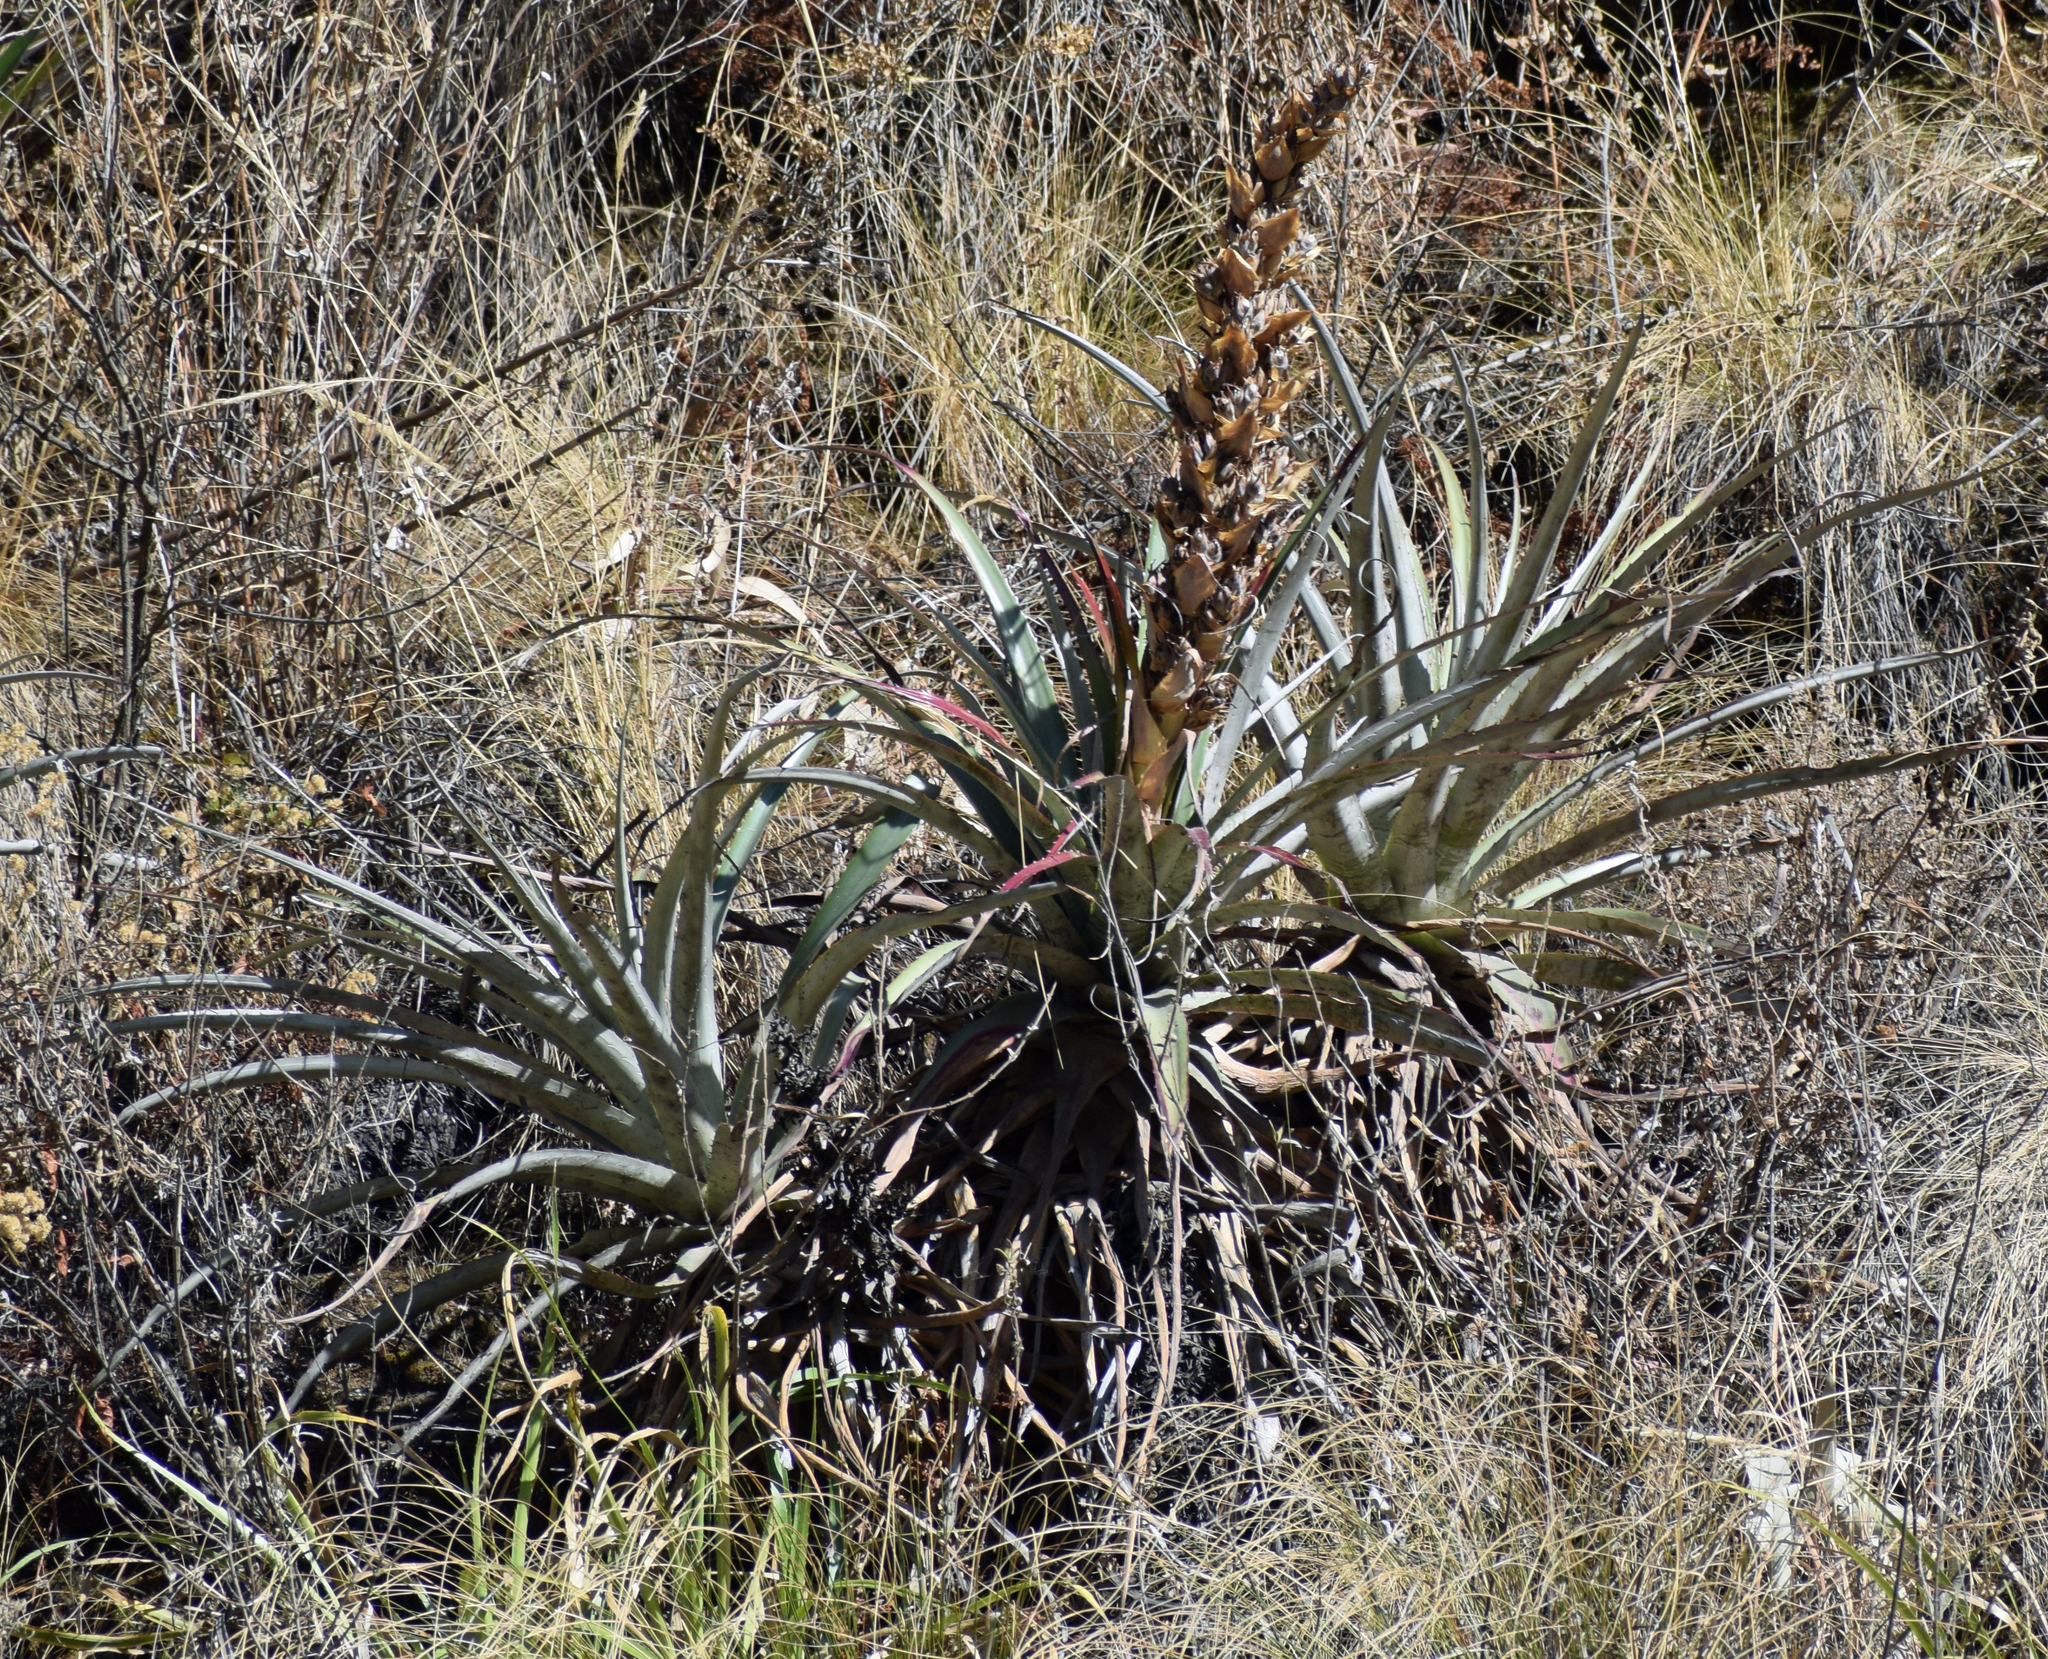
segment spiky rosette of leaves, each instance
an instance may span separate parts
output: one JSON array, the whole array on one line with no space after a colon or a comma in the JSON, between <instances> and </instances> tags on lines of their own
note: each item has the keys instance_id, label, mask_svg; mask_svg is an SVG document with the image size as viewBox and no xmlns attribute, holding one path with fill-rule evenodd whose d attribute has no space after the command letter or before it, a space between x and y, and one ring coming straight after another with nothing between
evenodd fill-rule
<instances>
[{"instance_id":1,"label":"spiky rosette of leaves","mask_svg":"<svg viewBox=\"0 0 2048 1659\"><path fill-rule=\"evenodd\" d=\"M731 742L733 701L760 676L735 675L708 720L702 774L688 798L683 828L650 893L632 882L620 814L607 918L585 908L561 884L515 862L463 816L489 863L489 882L471 881L468 915L419 893L413 903L272 849L253 849L298 873L336 911L355 950L395 971L413 995L385 995L283 974L205 973L154 976L101 986L101 995L183 1005L107 1022L116 1038L154 1043L171 1034L255 1044L255 1056L176 1080L126 1106L119 1121L136 1124L162 1108L278 1086L353 1078L472 1090L538 1120L542 1143L494 1156L334 1187L281 1207L274 1219L284 1242L315 1223L404 1197L412 1206L385 1246L332 1307L372 1302L323 1342L288 1397L295 1408L328 1371L366 1354L443 1305L498 1283L517 1267L540 1276L544 1287L477 1363L484 1369L572 1283L633 1295L653 1294L617 1270L700 1243L760 1191L781 1059L764 1020L739 1042L721 1027L716 994L716 951L733 897L789 784L751 780L763 760L803 761L823 734L804 725L810 699L782 701ZM496 1250L410 1282L404 1257L432 1215L518 1187L584 1194L642 1217L596 1228L570 1244ZM146 1321L110 1371L178 1301L207 1282L205 1265ZM464 1013L452 1018L421 1006L431 996L459 999ZM442 1405L451 1409L481 1371L461 1372Z\"/></svg>"},{"instance_id":2,"label":"spiky rosette of leaves","mask_svg":"<svg viewBox=\"0 0 2048 1659\"><path fill-rule=\"evenodd\" d=\"M846 673L864 737L888 736L945 782L919 799L874 771L805 769L803 776L922 820L999 906L941 931L895 976L871 975L874 929L832 946L855 1006L906 1010L909 993L966 996L960 966L991 955L1016 971L1014 995L978 1002L910 1092L876 1183L913 1191L899 1228L937 1281L960 1233L968 1257L932 1322L986 1312L975 1347L901 1339L929 1370L963 1367L967 1397L1002 1400L1058 1440L1078 1425L1125 1424L1134 1354L1151 1354L1155 1391L1185 1333L1163 1312L1186 1283L1159 1240L1162 1226L1203 1262L1202 1319L1240 1388L1264 1364L1307 1378L1315 1322L1355 1316L1368 1279L1471 1277L1440 1217L1506 1227L1495 1148L1547 1143L1567 1128L1528 1120L1561 1095L1524 1085L1569 1020L1657 981L1659 949L1729 950L1700 928L1630 903L1634 878L1713 848L1665 841L1666 828L1722 806L1927 763L1924 751L1883 752L1828 767L1728 771L1661 793L1652 767L1791 699L1931 660L1863 661L1752 687L1705 711L1667 712L1686 654L1711 621L1839 526L1932 493L1936 487L1860 504L1701 556L1698 535L1765 467L1710 483L1661 520L1638 510L1662 459L1653 451L1560 576L1559 551L1637 344L1624 341L1532 524L1513 500L1505 537L1493 522L1479 415L1453 368L1469 456L1463 471L1428 431L1396 450L1388 440L1406 403L1400 378L1370 394L1304 302L1356 432L1268 554L1254 604L1234 608L1211 666L1232 683L1218 718L1183 723L1174 752L1138 766L1133 750L1160 684L1140 630L1183 627L1179 606L1106 548L1037 549L1046 604L1031 608L968 514L932 481L912 476L944 523L980 596L980 622L936 592L913 597L945 655L909 685ZM1630 806L1557 836L1559 816L1624 777L1640 786ZM1200 1219L1156 1213L1164 1172L1202 1190ZM879 885L895 848L879 827L847 872ZM1049 1361L1032 1325L1077 1332L1068 1357ZM1154 531L1150 571L1175 569L1163 521ZM1118 1202L1152 1205L1133 1235L1115 1223ZM1124 379L1170 409L1172 399L1117 363ZM1425 555L1424 523L1442 529L1439 567Z\"/></svg>"}]
</instances>

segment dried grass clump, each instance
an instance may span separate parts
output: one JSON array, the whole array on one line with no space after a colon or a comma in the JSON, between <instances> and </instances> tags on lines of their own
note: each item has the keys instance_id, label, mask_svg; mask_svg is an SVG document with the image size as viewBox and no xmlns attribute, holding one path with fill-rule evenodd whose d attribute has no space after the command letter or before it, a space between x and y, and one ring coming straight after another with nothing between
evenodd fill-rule
<instances>
[{"instance_id":1,"label":"dried grass clump","mask_svg":"<svg viewBox=\"0 0 2048 1659\"><path fill-rule=\"evenodd\" d=\"M230 4L51 15L47 56L60 70L0 154L9 217L0 431L7 658L102 670L119 680L118 736L151 732L185 753L328 777L372 862L433 818L433 785L483 771L482 794L582 839L607 820L620 731L640 737L635 787L651 819L666 801L658 767L690 752L689 709L716 678L676 647L689 615L761 614L739 577L803 586L762 560L771 531L816 508L825 473L772 448L809 400L779 277L785 249L753 226L768 182L753 169L724 178L695 126L720 108L724 78L704 75L703 16L686 7L666 41L601 6L526 13L490 6L404 29L373 8L274 21ZM755 87L761 62L744 51L731 79ZM665 165L637 166L650 142Z\"/></svg>"},{"instance_id":2,"label":"dried grass clump","mask_svg":"<svg viewBox=\"0 0 2048 1659\"><path fill-rule=\"evenodd\" d=\"M2041 1531L1956 1524L1894 1498L1896 1466L1850 1448L1844 1419L1729 1408L1717 1366L1658 1373L1501 1355L1361 1369L1333 1362L1330 1392L1244 1408L1177 1407L1158 1426L1153 1501L1135 1508L1119 1495L981 1544L974 1529L934 1530L894 1495L866 1494L799 1465L766 1482L728 1459L706 1419L685 1424L705 1445L681 1457L588 1427L595 1403L564 1387L508 1405L496 1462L519 1477L504 1489L391 1482L380 1507L443 1521L433 1549L357 1528L327 1503L295 1505L266 1533L210 1497L155 1533L63 1556L13 1609L32 1638L200 1640L215 1654L371 1650L407 1659L481 1650L513 1659L659 1659L759 1653L1144 1659L1181 1655L1419 1656L1453 1651L1622 1652L1680 1659L1985 1651L2030 1656L2044 1652L2042 1608L2028 1553ZM566 1462L535 1454L554 1436L572 1451ZM694 1394L692 1416L718 1397L708 1385Z\"/></svg>"},{"instance_id":3,"label":"dried grass clump","mask_svg":"<svg viewBox=\"0 0 2048 1659\"><path fill-rule=\"evenodd\" d=\"M1915 485L1963 472L2040 410L2037 227L2048 190L2039 162L2048 133L2034 77L1978 77L1922 62L1932 84L1874 90L1822 141L1758 99L1725 102L1717 128L1678 119L1686 91L1675 75L1639 93L1664 114L1672 140L1631 156L1615 222L1624 302L1672 308L1650 343L1646 372L1663 380L1659 423L1676 458L1767 447L1784 455L1764 510ZM2029 621L2008 569L2041 534L2032 508L2039 447L2029 442L2016 466L1924 515L1902 515L1835 533L1814 552L1797 593L1779 596L1786 620L1803 611L1799 649L1822 658L1995 636ZM1926 719L1958 731L2009 712L1967 660L1861 693L1866 712L1894 724Z\"/></svg>"},{"instance_id":4,"label":"dried grass clump","mask_svg":"<svg viewBox=\"0 0 2048 1659\"><path fill-rule=\"evenodd\" d=\"M2030 1590L1965 1532L1927 1541L1927 1560L1891 1578L1878 1475L1809 1436L1808 1424L1755 1411L1729 1423L1715 1408L1712 1370L1669 1376L1513 1361L1419 1366L1354 1377L1327 1410L1275 1404L1264 1415L1181 1413L1161 1441L1174 1472L1170 1499L1126 1529L1106 1525L1097 1561L1111 1618L1071 1620L1064 1648L1085 1655L1376 1654L1619 1652L1649 1655L1880 1655L1936 1638L1935 1603L1966 1609L1937 1639L2006 1641L2023 1654L2041 1650Z\"/></svg>"}]
</instances>

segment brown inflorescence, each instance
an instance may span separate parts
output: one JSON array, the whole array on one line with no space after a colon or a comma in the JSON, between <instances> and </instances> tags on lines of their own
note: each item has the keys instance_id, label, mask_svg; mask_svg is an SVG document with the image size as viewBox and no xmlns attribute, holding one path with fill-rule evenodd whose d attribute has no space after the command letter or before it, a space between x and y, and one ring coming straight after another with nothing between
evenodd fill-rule
<instances>
[{"instance_id":1,"label":"brown inflorescence","mask_svg":"<svg viewBox=\"0 0 2048 1659\"><path fill-rule=\"evenodd\" d=\"M1211 675L1234 629L1250 615L1270 551L1303 475L1281 441L1280 419L1303 383L1289 372L1309 312L1289 305L1284 289L1299 267L1300 209L1295 205L1309 166L1331 142L1363 78L1359 69L1338 68L1312 90L1292 93L1258 134L1250 171L1226 168L1229 202L1214 260L1194 276L1195 293L1208 340L1197 360L1180 362L1178 383L1166 393L1179 443L1177 466L1163 479L1155 509L1169 555L1147 587L1148 644L1130 751L1133 773L1158 791L1160 769L1184 736L1216 721L1223 702Z\"/></svg>"}]
</instances>

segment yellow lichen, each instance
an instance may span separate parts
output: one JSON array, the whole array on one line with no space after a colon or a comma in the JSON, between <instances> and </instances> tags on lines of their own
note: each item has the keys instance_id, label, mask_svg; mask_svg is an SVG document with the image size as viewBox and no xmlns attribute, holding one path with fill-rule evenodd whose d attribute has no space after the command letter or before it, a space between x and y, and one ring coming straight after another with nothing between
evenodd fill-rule
<instances>
[{"instance_id":1,"label":"yellow lichen","mask_svg":"<svg viewBox=\"0 0 2048 1659\"><path fill-rule=\"evenodd\" d=\"M49 1237L53 1229L40 1194L27 1189L15 1192L0 1192L0 1247L16 1260Z\"/></svg>"}]
</instances>

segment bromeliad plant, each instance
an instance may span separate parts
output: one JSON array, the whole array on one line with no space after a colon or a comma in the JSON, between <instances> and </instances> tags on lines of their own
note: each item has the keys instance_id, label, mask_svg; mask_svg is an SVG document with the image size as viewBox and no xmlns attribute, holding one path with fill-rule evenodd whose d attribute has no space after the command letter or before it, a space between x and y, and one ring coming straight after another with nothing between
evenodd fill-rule
<instances>
[{"instance_id":1,"label":"bromeliad plant","mask_svg":"<svg viewBox=\"0 0 2048 1659\"><path fill-rule=\"evenodd\" d=\"M748 783L746 760L793 747L799 761L819 740L793 724L807 702L780 703L731 743L733 700L760 675L739 675L715 703L706 738L707 776L690 797L686 824L645 901L631 883L623 817L617 827L609 924L575 904L558 875L545 883L501 854L472 823L505 896L476 884L477 920L424 901L417 907L274 850L266 853L348 908L354 947L396 968L404 984L446 992L464 1012L457 1020L422 1011L415 997L386 998L334 985L253 974L186 974L127 980L102 987L107 996L239 995L284 998L283 1008L241 1001L109 1021L116 1036L221 1032L300 1048L199 1074L136 1100L120 1116L128 1124L167 1104L286 1083L355 1078L467 1088L530 1113L573 1143L346 1185L292 1205L280 1224L288 1231L402 1197L413 1201L397 1232L334 1307L377 1288L382 1304L325 1342L288 1397L295 1409L322 1375L447 1303L497 1284L515 1263L539 1272L547 1286L450 1391L442 1409L453 1405L517 1330L534 1323L566 1284L587 1284L634 1297L657 1294L616 1270L652 1257L668 1265L758 1191L779 1067L767 1026L734 1045L718 1023L717 945L735 894L788 785ZM637 1211L648 1220L600 1226L567 1246L496 1251L390 1293L382 1276L435 1211L499 1189L524 1186L582 1193ZM137 1330L136 1342L209 1275L202 1267Z\"/></svg>"},{"instance_id":2,"label":"bromeliad plant","mask_svg":"<svg viewBox=\"0 0 2048 1659\"><path fill-rule=\"evenodd\" d=\"M1656 766L1799 696L1932 661L1928 654L1857 663L1754 688L1705 711L1662 715L1687 652L1716 618L1835 529L1951 484L1868 503L1708 556L1692 543L1769 462L1704 488L1659 521L1639 510L1662 461L1653 451L1562 570L1567 533L1640 336L1624 342L1533 523L1516 491L1499 534L1476 406L1454 364L1467 464L1417 433L1431 476L1403 476L1388 440L1403 405L1398 381L1371 400L1297 286L1287 311L1274 300L1298 226L1232 173L1220 254L1194 281L1210 341L1164 393L1123 364L1116 371L1170 415L1179 445L1140 559L1037 557L1047 603L1035 614L967 516L929 480L911 477L943 522L986 608L979 641L927 601L951 658L934 685L846 678L865 708L857 727L938 768L948 791L914 798L883 775L823 766L760 773L845 791L927 824L1015 910L977 920L872 987L877 1019L972 955L1000 956L1030 988L961 1027L907 1099L908 1118L870 1179L916 1193L918 1256L959 1307L990 1308L1028 1279L1042 1299L1023 1316L987 1312L974 1347L899 1337L927 1370L958 1366L975 1397L1025 1401L1013 1417L1063 1442L1083 1425L1121 1441L1133 1366L1149 1352L1154 1390L1168 1386L1188 1328L1176 1314L1185 1265L1165 1266L1160 1234L1203 1255L1211 1336L1241 1387L1265 1361L1308 1375L1303 1321L1328 1323L1333 1269L1365 1282L1367 1219L1376 1217L1381 1283L1422 1266L1463 1274L1437 1218L1504 1224L1499 1193L1471 1163L1518 1136L1502 1119L1532 1094L1521 1083L1573 1010L1655 977L1639 947L1724 948L1700 929L1629 903L1626 884L1704 849L1660 844L1657 832L1713 809L1927 763L1923 751L1739 773L1659 794ZM1295 390L1284 354L1300 327L1314 330L1353 434L1304 502L1273 425ZM1293 159L1321 146L1355 80L1340 75L1268 128L1305 140L1258 171L1294 192ZM1198 1224L1151 1215L1162 1158L1178 1206L1183 1172L1202 1187ZM1432 1091L1493 1104L1450 1136L1430 1119ZM847 876L879 882L902 827L878 831ZM876 927L833 947L847 971L865 964L887 930ZM1580 821L1618 783L1634 786L1627 808ZM1047 1328L1097 1332L1049 1359ZM969 1240L951 1277L937 1269L955 1230ZM1423 556L1425 516L1443 532L1436 569ZM799 999L782 1013L807 1033L817 1009ZM1119 1238L1117 1182L1137 1217Z\"/></svg>"},{"instance_id":3,"label":"bromeliad plant","mask_svg":"<svg viewBox=\"0 0 2048 1659\"><path fill-rule=\"evenodd\" d=\"M1653 453L1560 578L1567 526L1630 364L1625 344L1532 525L1517 493L1498 535L1476 408L1458 379L1467 466L1419 433L1434 479L1404 474L1389 440L1402 406L1398 381L1370 399L1295 282L1301 172L1331 140L1359 77L1341 73L1285 103L1230 190L1217 254L1194 280L1207 337L1165 393L1116 364L1172 420L1178 451L1139 556L1036 554L1047 604L1033 612L970 519L931 481L906 474L941 518L985 611L982 638L927 603L948 667L910 682L828 663L823 700L785 703L729 744L734 685L720 701L677 849L643 902L619 833L608 923L498 855L479 921L455 921L299 865L368 921L363 948L492 1017L478 1029L333 987L236 975L129 981L119 992L269 993L299 1007L227 1005L114 1022L125 1035L197 1025L328 1045L196 1076L131 1108L310 1077L396 1078L465 1086L526 1108L579 1143L337 1190L301 1206L316 1217L404 1195L413 1206L346 1295L382 1299L325 1343L290 1398L298 1406L324 1372L525 1261L546 1286L448 1390L446 1409L564 1284L684 1301L675 1318L736 1302L735 1392L763 1424L804 1378L853 1463L873 1452L879 1379L895 1378L956 1476L998 1419L1035 1443L1123 1458L1134 1422L1199 1372L1246 1388L1270 1364L1312 1375L1301 1333L1403 1273L1463 1270L1441 1215L1481 1221L1493 1188L1456 1175L1430 1100L1457 1088L1513 1109L1519 1038L1553 1035L1569 1010L1650 973L1630 950L1648 941L1716 948L1700 931L1625 903L1583 902L1692 851L1656 845L1655 831L1716 807L1921 763L1918 753L1725 776L1556 832L1603 788L1792 697L1929 659L1860 663L1764 687L1673 722L1657 711L1696 632L1834 527L1915 496L1874 503L1704 559L1689 544L1762 467L1705 489L1652 529L1638 526ZM735 892L771 818L793 788L857 797L872 826L785 956L772 993L720 1023L716 960ZM382 1278L436 1207L522 1182L580 1190L636 1212L565 1246L497 1253L391 1290ZM1317 478L1291 459L1278 433L1310 330L1354 431ZM945 854L900 867L919 826ZM1441 524L1440 570L1423 556L1422 514ZM668 1274L640 1283L619 1270L644 1260ZM900 1066L854 1067L885 1044ZM940 783L906 781L905 754Z\"/></svg>"},{"instance_id":4,"label":"bromeliad plant","mask_svg":"<svg viewBox=\"0 0 2048 1659\"><path fill-rule=\"evenodd\" d=\"M1342 72L1290 100L1261 134L1252 181L1232 167L1219 255L1193 279L1209 340L1164 393L1114 365L1172 418L1179 457L1162 484L1141 569L1094 549L1083 566L1039 554L1048 605L1034 618L977 531L943 493L919 477L986 602L993 651L940 620L954 661L942 693L856 683L897 741L938 764L971 814L969 835L944 800L913 801L881 779L815 768L802 775L927 819L995 880L1050 884L1022 933L983 929L984 941L1053 983L1176 998L1186 1014L1242 1011L1250 985L1317 1012L1391 1018L1414 1046L1473 1060L1496 1011L1525 1033L1553 1028L1568 1001L1644 977L1616 940L1713 942L1696 929L1630 907L1581 901L1698 850L1649 845L1656 829L1729 805L1928 762L1920 752L1733 775L1644 801L1558 837L1552 826L1611 784L1797 696L1934 661L1928 654L1859 663L1767 686L1668 725L1659 706L1702 628L1834 529L1954 485L1907 492L1779 532L1679 576L1692 535L1771 466L1769 460L1702 490L1662 522L1640 526L1638 508L1662 461L1653 449L1561 579L1552 574L1640 333L1626 340L1533 526L1516 491L1507 536L1498 534L1477 410L1454 364L1469 461L1464 476L1439 442L1422 437L1435 478L1399 480L1388 448L1401 384L1368 401L1333 336L1292 282L1300 170L1327 142L1359 79ZM1312 328L1355 431L1310 501L1275 422L1298 391L1288 354ZM1257 922L1348 937L1345 972L1240 962L1216 941ZM1432 481L1442 530L1441 571L1426 566L1414 520ZM1433 964L1457 989L1482 989L1463 1021L1441 986L1417 996L1415 974Z\"/></svg>"}]
</instances>

